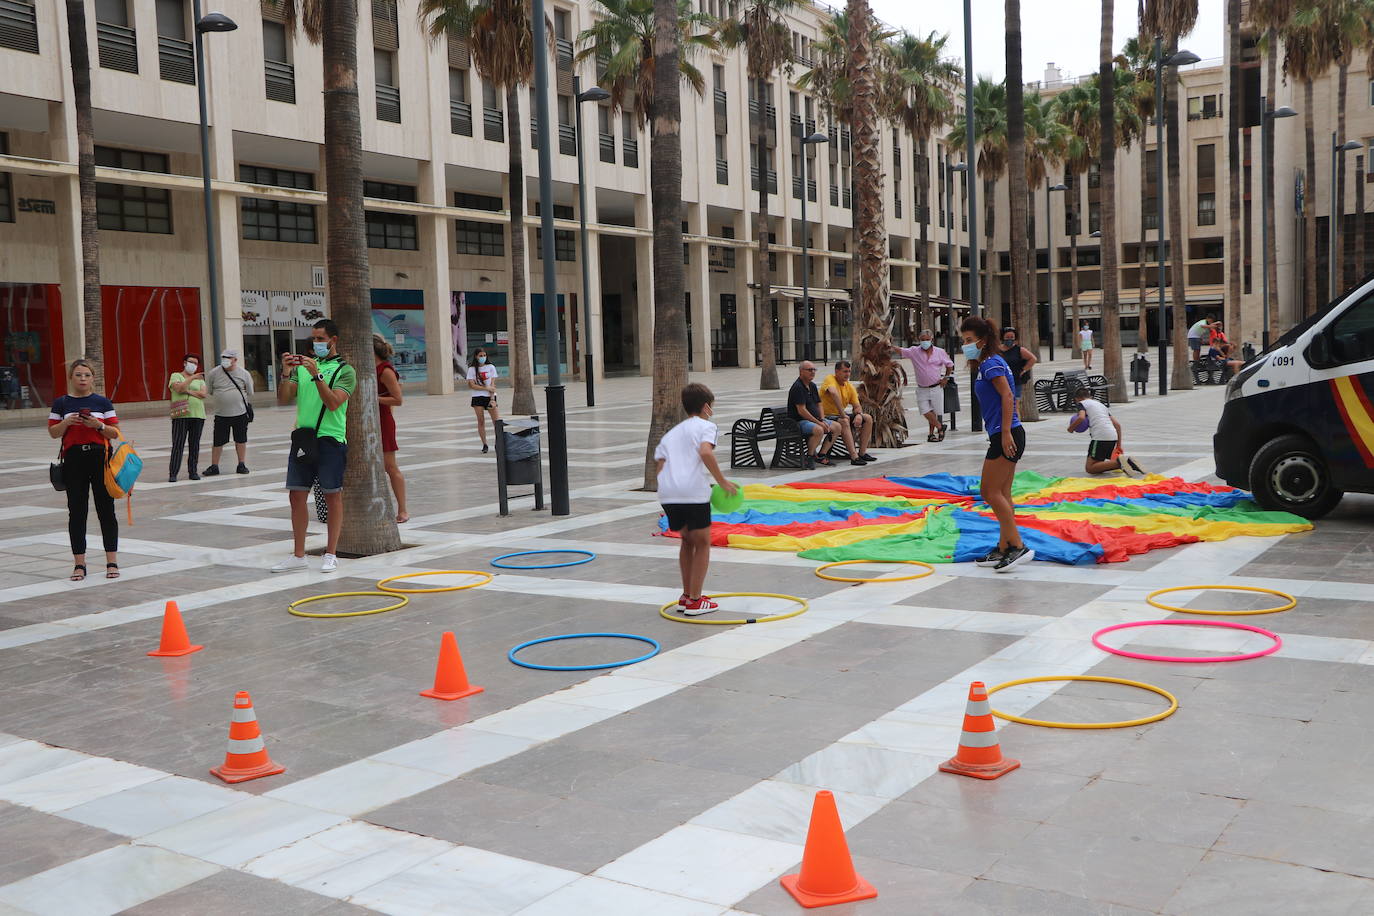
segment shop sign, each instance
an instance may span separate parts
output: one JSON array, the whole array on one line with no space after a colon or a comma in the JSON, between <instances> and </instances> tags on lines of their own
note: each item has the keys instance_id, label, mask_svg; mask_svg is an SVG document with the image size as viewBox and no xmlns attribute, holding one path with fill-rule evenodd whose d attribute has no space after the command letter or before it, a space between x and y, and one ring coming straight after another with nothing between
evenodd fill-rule
<instances>
[{"instance_id":1,"label":"shop sign","mask_svg":"<svg viewBox=\"0 0 1374 916\"><path fill-rule=\"evenodd\" d=\"M28 198L18 198L18 208L19 212L26 212L51 215L56 213L55 201L46 199Z\"/></svg>"},{"instance_id":2,"label":"shop sign","mask_svg":"<svg viewBox=\"0 0 1374 916\"><path fill-rule=\"evenodd\" d=\"M268 322L269 301L263 294L253 291L244 290L241 294L241 318L245 327L266 327Z\"/></svg>"},{"instance_id":3,"label":"shop sign","mask_svg":"<svg viewBox=\"0 0 1374 916\"><path fill-rule=\"evenodd\" d=\"M300 327L312 327L318 321L328 316L324 294L317 293L305 293L296 295L294 302L296 324Z\"/></svg>"}]
</instances>

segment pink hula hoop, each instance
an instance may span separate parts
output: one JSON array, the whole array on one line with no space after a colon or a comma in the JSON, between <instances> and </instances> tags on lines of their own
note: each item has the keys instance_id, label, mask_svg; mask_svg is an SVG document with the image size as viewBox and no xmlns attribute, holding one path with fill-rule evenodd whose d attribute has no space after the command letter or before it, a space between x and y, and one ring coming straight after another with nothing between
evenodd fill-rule
<instances>
[{"instance_id":1,"label":"pink hula hoop","mask_svg":"<svg viewBox=\"0 0 1374 916\"><path fill-rule=\"evenodd\" d=\"M1106 627L1092 634L1092 642L1097 648L1112 654L1141 660L1180 663L1211 663L1247 660L1275 653L1283 644L1278 634L1257 626L1227 621L1215 621L1162 619L1122 623ZM1117 630L1155 625L1210 626L1246 630L1268 637L1274 641L1274 645L1261 651L1229 656L1167 656L1133 652L1107 645L1100 640L1101 635Z\"/></svg>"}]
</instances>

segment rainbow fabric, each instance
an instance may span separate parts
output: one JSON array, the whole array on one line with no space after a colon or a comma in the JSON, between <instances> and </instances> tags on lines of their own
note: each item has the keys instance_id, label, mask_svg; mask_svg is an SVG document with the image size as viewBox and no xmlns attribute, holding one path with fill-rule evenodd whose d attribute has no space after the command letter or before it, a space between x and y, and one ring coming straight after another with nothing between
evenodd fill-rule
<instances>
[{"instance_id":1,"label":"rainbow fabric","mask_svg":"<svg viewBox=\"0 0 1374 916\"><path fill-rule=\"evenodd\" d=\"M939 473L921 477L886 477L822 484L746 485L744 505L734 513L713 515L712 546L793 552L814 560L919 560L929 563L973 561L998 545L998 524L987 506L978 500L979 478ZM1033 471L1017 472L1013 485L1018 527L1026 544L1036 551L1037 558L1075 565L1123 561L1149 550L1237 536L1273 536L1312 529L1311 523L1293 514L1261 510L1243 490L1152 475L1142 479L1048 478ZM664 518L659 529L670 536Z\"/></svg>"}]
</instances>

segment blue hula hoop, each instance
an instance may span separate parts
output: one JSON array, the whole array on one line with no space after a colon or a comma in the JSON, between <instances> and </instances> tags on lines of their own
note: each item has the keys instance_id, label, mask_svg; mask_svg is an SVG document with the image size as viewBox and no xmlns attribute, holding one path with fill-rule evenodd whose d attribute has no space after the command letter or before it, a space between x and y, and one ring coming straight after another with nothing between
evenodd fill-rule
<instances>
[{"instance_id":1,"label":"blue hula hoop","mask_svg":"<svg viewBox=\"0 0 1374 916\"><path fill-rule=\"evenodd\" d=\"M624 666L647 660L658 654L661 647L657 641L648 637L622 633L600 632L589 632L545 637L524 642L512 648L508 654L509 661L519 666L532 669L551 671L580 671L597 670ZM636 640L649 644L653 647L651 651L641 656L627 660L601 664L568 666L559 666L545 665L526 662L517 658L517 653L528 647L549 642L590 637L600 637Z\"/></svg>"},{"instance_id":2,"label":"blue hula hoop","mask_svg":"<svg viewBox=\"0 0 1374 916\"><path fill-rule=\"evenodd\" d=\"M566 550L537 550L512 553L498 557L491 561L492 566L505 569L530 570L549 569L581 565L590 562L596 558L596 554L590 551L574 549ZM516 557L545 554L584 554L586 559L579 559L566 562L537 565L519 565L503 563L501 561Z\"/></svg>"}]
</instances>

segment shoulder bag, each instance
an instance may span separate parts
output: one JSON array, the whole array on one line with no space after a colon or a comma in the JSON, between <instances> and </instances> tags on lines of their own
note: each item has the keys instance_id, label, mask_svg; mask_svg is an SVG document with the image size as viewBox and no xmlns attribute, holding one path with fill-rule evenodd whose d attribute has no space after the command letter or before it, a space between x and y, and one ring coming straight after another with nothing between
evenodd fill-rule
<instances>
[{"instance_id":1,"label":"shoulder bag","mask_svg":"<svg viewBox=\"0 0 1374 916\"><path fill-rule=\"evenodd\" d=\"M64 469L63 446L59 441L58 461L50 463L49 472L50 483L56 491L61 492L66 491L66 486L64 478Z\"/></svg>"},{"instance_id":2,"label":"shoulder bag","mask_svg":"<svg viewBox=\"0 0 1374 916\"><path fill-rule=\"evenodd\" d=\"M318 464L319 456L318 431L323 421L327 408L322 405L319 416L313 428L299 427L293 430L291 434L291 441L292 457L306 465L313 466ZM343 363L339 362L327 387L331 387L341 371Z\"/></svg>"},{"instance_id":3,"label":"shoulder bag","mask_svg":"<svg viewBox=\"0 0 1374 916\"><path fill-rule=\"evenodd\" d=\"M245 414L248 423L252 423L255 419L253 406L246 400L246 394L244 390L237 382L229 371L225 370L221 367L221 370L231 382L239 393L245 407Z\"/></svg>"}]
</instances>

